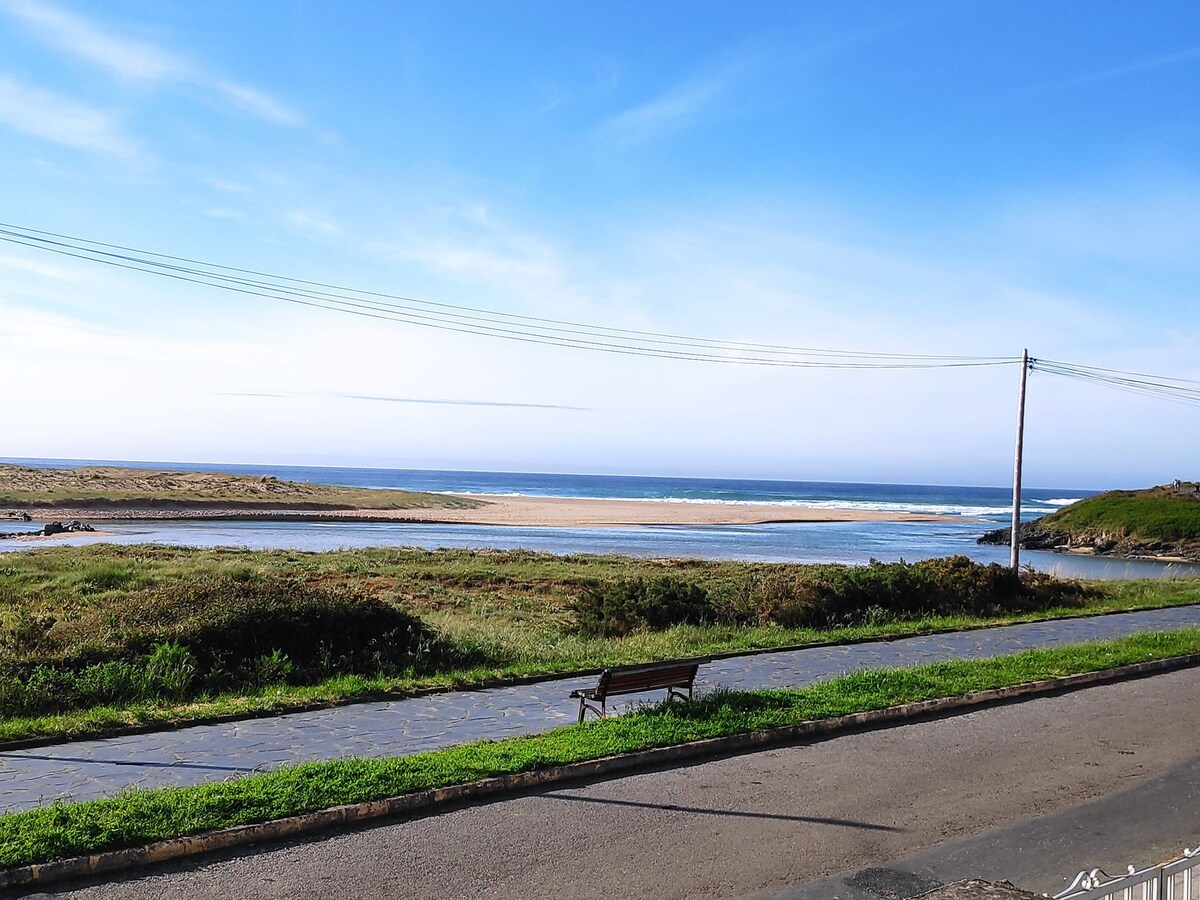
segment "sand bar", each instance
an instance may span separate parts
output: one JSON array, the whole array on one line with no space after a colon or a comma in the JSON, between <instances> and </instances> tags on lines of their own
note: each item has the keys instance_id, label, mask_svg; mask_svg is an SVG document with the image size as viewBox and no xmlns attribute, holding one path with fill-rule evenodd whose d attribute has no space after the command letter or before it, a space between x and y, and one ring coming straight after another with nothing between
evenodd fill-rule
<instances>
[{"instance_id":1,"label":"sand bar","mask_svg":"<svg viewBox=\"0 0 1200 900\"><path fill-rule=\"evenodd\" d=\"M359 509L345 508L307 508L291 505L243 507L213 503L157 505L137 504L79 504L70 506L30 506L23 508L38 521L78 519L82 521L210 519L253 521L373 521L549 527L585 527L655 525L745 525L793 522L929 522L964 521L962 517L855 509L838 509L762 504L736 504L675 501L472 495L472 499L486 501L476 508Z\"/></svg>"}]
</instances>

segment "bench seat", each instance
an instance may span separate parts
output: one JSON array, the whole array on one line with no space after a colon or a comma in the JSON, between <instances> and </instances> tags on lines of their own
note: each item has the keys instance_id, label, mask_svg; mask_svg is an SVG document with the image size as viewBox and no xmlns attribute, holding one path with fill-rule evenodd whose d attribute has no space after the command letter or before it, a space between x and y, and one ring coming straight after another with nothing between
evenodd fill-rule
<instances>
[{"instance_id":1,"label":"bench seat","mask_svg":"<svg viewBox=\"0 0 1200 900\"><path fill-rule=\"evenodd\" d=\"M642 693L663 689L667 692L666 699L692 699L693 687L700 661L687 661L605 669L600 675L596 687L571 691L570 698L579 698L580 704L578 721L583 723L586 713L590 711L600 719L608 715L606 703L607 697Z\"/></svg>"}]
</instances>

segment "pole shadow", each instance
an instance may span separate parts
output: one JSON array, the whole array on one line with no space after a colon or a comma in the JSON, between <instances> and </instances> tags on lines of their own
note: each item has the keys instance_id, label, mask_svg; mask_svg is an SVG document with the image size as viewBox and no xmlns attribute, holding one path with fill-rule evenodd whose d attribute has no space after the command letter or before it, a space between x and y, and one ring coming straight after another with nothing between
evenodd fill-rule
<instances>
[{"instance_id":1,"label":"pole shadow","mask_svg":"<svg viewBox=\"0 0 1200 900\"><path fill-rule=\"evenodd\" d=\"M674 804L592 797L545 792L538 796L555 800L667 811L716 816L785 821L843 827L864 830L900 833L906 830L898 827L840 818L706 808Z\"/></svg>"}]
</instances>

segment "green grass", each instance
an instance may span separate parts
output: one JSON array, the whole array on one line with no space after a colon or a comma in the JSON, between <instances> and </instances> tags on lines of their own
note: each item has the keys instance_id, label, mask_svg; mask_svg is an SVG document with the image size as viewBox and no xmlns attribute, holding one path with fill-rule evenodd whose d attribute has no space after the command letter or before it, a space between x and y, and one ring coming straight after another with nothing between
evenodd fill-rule
<instances>
[{"instance_id":1,"label":"green grass","mask_svg":"<svg viewBox=\"0 0 1200 900\"><path fill-rule=\"evenodd\" d=\"M560 557L522 551L432 551L385 549L321 553L96 545L82 548L56 547L0 556L0 676L0 695L29 683L0 715L0 741L97 735L137 727L169 727L212 718L271 713L419 689L465 687L494 679L561 673L612 665L810 644L907 635L1115 610L1200 603L1200 580L1106 583L1037 608L988 608L985 613L933 613L858 603L855 614L812 625L785 626L756 610L795 610L793 599L846 582L855 591L874 577L869 569L593 556ZM576 625L575 604L587 590L639 579L677 579L695 586L715 605L754 613L736 621L684 624L608 637L587 637ZM300 628L318 644L273 645L281 617L295 621L302 606L312 623L328 613L343 626ZM355 652L375 632L416 621L405 653L382 658L377 651ZM175 651L175 669L151 672L149 662L163 643L184 645L197 663L189 676L189 658ZM236 642L241 655L212 670L214 654ZM183 685L188 689L165 696L158 685ZM330 652L334 633L346 640L337 654ZM876 574L891 579L897 570L883 566ZM367 622L356 633L348 627L351 619Z\"/></svg>"},{"instance_id":2,"label":"green grass","mask_svg":"<svg viewBox=\"0 0 1200 900\"><path fill-rule=\"evenodd\" d=\"M1116 540L1127 538L1168 542L1200 540L1200 501L1193 499L1189 493L1176 493L1167 488L1160 487L1143 491L1113 491L1080 500L1039 520L1038 524L1046 530L1067 533L1084 539L1104 533Z\"/></svg>"},{"instance_id":3,"label":"green grass","mask_svg":"<svg viewBox=\"0 0 1200 900\"><path fill-rule=\"evenodd\" d=\"M911 669L866 671L801 689L752 692L718 692L690 703L658 706L623 717L559 729L541 735L475 743L438 751L385 760L343 760L302 765L237 780L186 788L126 792L114 798L50 806L0 817L0 866L13 867L302 814L339 805L364 802L489 777L782 726L929 699L958 696L975 691L1200 652L1200 628L1138 635L1115 640L1032 651L998 658L940 663Z\"/></svg>"}]
</instances>

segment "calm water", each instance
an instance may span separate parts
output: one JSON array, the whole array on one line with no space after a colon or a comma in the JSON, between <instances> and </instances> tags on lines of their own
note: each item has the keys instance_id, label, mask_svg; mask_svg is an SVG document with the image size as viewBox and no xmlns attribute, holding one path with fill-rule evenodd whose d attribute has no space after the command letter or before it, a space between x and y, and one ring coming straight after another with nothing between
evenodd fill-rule
<instances>
[{"instance_id":1,"label":"calm water","mask_svg":"<svg viewBox=\"0 0 1200 900\"><path fill-rule=\"evenodd\" d=\"M1008 523L1010 496L1009 488L751 480L370 469L123 462L119 465L178 471L217 471L350 486L448 492L596 498L667 499L707 503L746 503L930 513L956 517L963 521L931 523L804 523L743 526L660 526L597 528L551 528L379 523L130 522L105 524L106 537L82 535L62 539L63 543L80 544L101 540L118 543L154 542L194 546L234 546L310 550L381 546L528 549L559 553L600 553L773 561L864 563L873 558L886 561L964 554L983 562L1007 562L1007 548L978 546L975 541L981 532ZM1200 567L1025 552L1022 560L1037 568L1080 577L1107 578L1200 575ZM1023 518L1032 519L1095 492L1062 488L1026 490ZM60 467L114 462L110 461L12 460L21 464ZM0 542L0 551L30 547L30 543ZM0 530L19 530L20 523L3 523Z\"/></svg>"}]
</instances>

